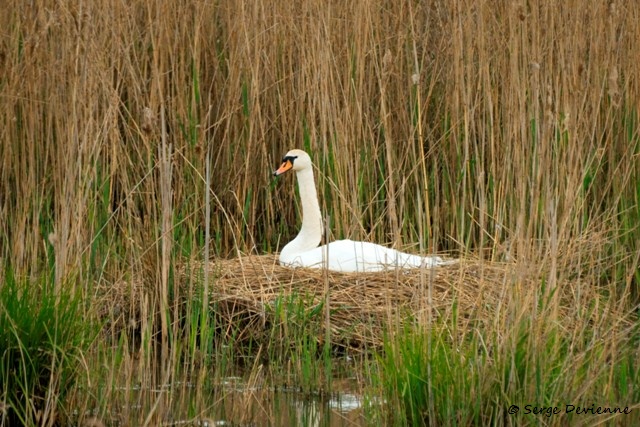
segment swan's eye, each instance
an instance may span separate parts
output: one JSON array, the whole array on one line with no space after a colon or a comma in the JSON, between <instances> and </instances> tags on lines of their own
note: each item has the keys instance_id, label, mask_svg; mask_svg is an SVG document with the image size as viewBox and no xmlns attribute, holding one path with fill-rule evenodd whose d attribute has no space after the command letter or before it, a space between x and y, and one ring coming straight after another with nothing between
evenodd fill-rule
<instances>
[{"instance_id":1,"label":"swan's eye","mask_svg":"<svg viewBox=\"0 0 640 427\"><path fill-rule=\"evenodd\" d=\"M296 158L297 160L298 156L284 156L282 160L283 163L288 161L292 163L293 164Z\"/></svg>"}]
</instances>

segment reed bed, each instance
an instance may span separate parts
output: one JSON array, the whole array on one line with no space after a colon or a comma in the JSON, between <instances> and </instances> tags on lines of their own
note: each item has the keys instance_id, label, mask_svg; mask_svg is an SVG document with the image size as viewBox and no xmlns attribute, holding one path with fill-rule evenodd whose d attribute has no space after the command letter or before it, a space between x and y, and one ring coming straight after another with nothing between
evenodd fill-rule
<instances>
[{"instance_id":1,"label":"reed bed","mask_svg":"<svg viewBox=\"0 0 640 427\"><path fill-rule=\"evenodd\" d=\"M507 361L512 354L548 354L547 327L563 328L562 367L586 359L585 373L597 372L598 382L582 376L595 393L630 389L629 400L639 401L636 389L625 385L637 370L632 350L638 344L627 330L609 335L601 352L599 335L633 318L640 296L640 38L640 10L635 1L400 1L270 0L219 2L195 0L141 1L7 0L0 9L0 284L15 273L17 285L52 282L57 294L82 295L84 316L97 323L109 318L111 336L94 345L88 365L112 367L92 384L135 377L158 387L179 366L203 366L209 355L224 361L236 335L242 343L260 342L279 319L278 305L286 298L309 320L309 355L329 338L344 349L378 348L386 326L455 329L449 336L474 333L486 325L497 343L488 352ZM304 148L314 160L321 209L327 221L327 241L344 238L369 241L421 253L445 253L462 260L459 266L421 272L355 276L281 269L273 257L296 234L300 216L293 176L272 180L271 171L290 148ZM523 389L503 372L495 396ZM211 312L220 342L201 347ZM160 406L151 400L149 413L130 424L151 424ZM135 374L118 364L131 358L141 361ZM604 373L611 360L629 370ZM522 334L518 335L516 321L530 319ZM511 420L484 414L477 421ZM125 331L131 331L142 340L129 343ZM550 392L556 398L577 385ZM159 359L163 378L153 376ZM328 300L329 317L319 309Z\"/></svg>"},{"instance_id":2,"label":"reed bed","mask_svg":"<svg viewBox=\"0 0 640 427\"><path fill-rule=\"evenodd\" d=\"M296 212L293 186L289 180L275 188L269 173L288 149L296 147L308 150L318 168L319 195L334 236L402 245L421 241L421 250L472 252L498 261L504 250L525 259L551 258L577 238L595 233L611 241L598 256L609 259L607 274L637 280L637 226L640 173L638 122L638 10L631 1L584 4L580 1L489 4L467 0L433 3L296 1L293 6L266 1L229 3L168 1L161 3L10 2L2 12L2 95L0 99L0 256L18 270L39 269L44 258L54 257L59 280L74 269L140 272L142 253L153 252L161 265L204 245L221 258L242 252L273 253L295 234ZM163 223L171 228L173 238L163 243L166 249L154 250Z\"/></svg>"}]
</instances>

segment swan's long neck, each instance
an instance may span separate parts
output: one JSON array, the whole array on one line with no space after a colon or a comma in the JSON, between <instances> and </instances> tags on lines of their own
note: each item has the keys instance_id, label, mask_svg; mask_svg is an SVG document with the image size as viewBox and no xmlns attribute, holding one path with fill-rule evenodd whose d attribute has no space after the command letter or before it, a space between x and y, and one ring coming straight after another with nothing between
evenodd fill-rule
<instances>
[{"instance_id":1,"label":"swan's long neck","mask_svg":"<svg viewBox=\"0 0 640 427\"><path fill-rule=\"evenodd\" d=\"M312 168L309 168L297 171L297 179L302 208L302 226L297 236L282 249L280 256L281 261L293 260L299 254L317 247L321 241L322 235L322 219L315 184L313 172Z\"/></svg>"}]
</instances>

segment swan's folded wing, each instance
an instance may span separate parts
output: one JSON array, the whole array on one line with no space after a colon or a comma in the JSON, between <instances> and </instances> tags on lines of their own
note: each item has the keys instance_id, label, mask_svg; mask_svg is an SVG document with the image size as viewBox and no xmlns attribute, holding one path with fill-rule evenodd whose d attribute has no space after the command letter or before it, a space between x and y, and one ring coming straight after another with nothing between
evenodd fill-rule
<instances>
[{"instance_id":1,"label":"swan's folded wing","mask_svg":"<svg viewBox=\"0 0 640 427\"><path fill-rule=\"evenodd\" d=\"M281 262L281 264L293 267L322 268L326 267L330 270L342 272L374 272L392 269L408 269L424 267L432 267L443 263L442 259L438 257L423 257L394 250L373 243L348 240L340 240L296 255L294 258Z\"/></svg>"}]
</instances>

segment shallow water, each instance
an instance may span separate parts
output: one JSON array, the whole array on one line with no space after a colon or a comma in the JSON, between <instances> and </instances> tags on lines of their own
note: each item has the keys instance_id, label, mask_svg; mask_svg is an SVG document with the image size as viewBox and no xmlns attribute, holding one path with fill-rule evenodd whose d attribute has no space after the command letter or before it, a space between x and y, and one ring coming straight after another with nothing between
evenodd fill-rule
<instances>
[{"instance_id":1,"label":"shallow water","mask_svg":"<svg viewBox=\"0 0 640 427\"><path fill-rule=\"evenodd\" d=\"M308 396L296 391L280 389L281 390L257 390L247 395L246 391L232 392L226 395L222 402L212 408L212 416L202 418L202 425L213 426L307 426L356 426L365 424L362 407L363 403L362 397L356 394L344 391L332 393L328 396L312 395Z\"/></svg>"},{"instance_id":2,"label":"shallow water","mask_svg":"<svg viewBox=\"0 0 640 427\"><path fill-rule=\"evenodd\" d=\"M233 386L227 385L223 398L212 406L210 416L204 416L200 421L201 425L212 426L327 426L333 427L344 426L356 426L365 425L365 419L363 413L363 396L347 389L342 389L327 395L301 393L297 390L281 388L268 389L254 389L244 388L233 379Z\"/></svg>"},{"instance_id":3,"label":"shallow water","mask_svg":"<svg viewBox=\"0 0 640 427\"><path fill-rule=\"evenodd\" d=\"M236 427L283 426L337 427L342 426L363 426L368 424L364 415L364 397L355 390L353 382L346 380L335 380L332 384L333 393L304 393L295 388L275 387L264 385L254 385L243 377L230 376L215 382L208 392L191 382L176 382L159 387L150 387L135 385L116 388L114 397L108 405L107 416L97 417L97 411L80 417L85 420L84 425L127 425L200 426L232 426ZM73 418L77 420L80 414L75 411Z\"/></svg>"}]
</instances>

